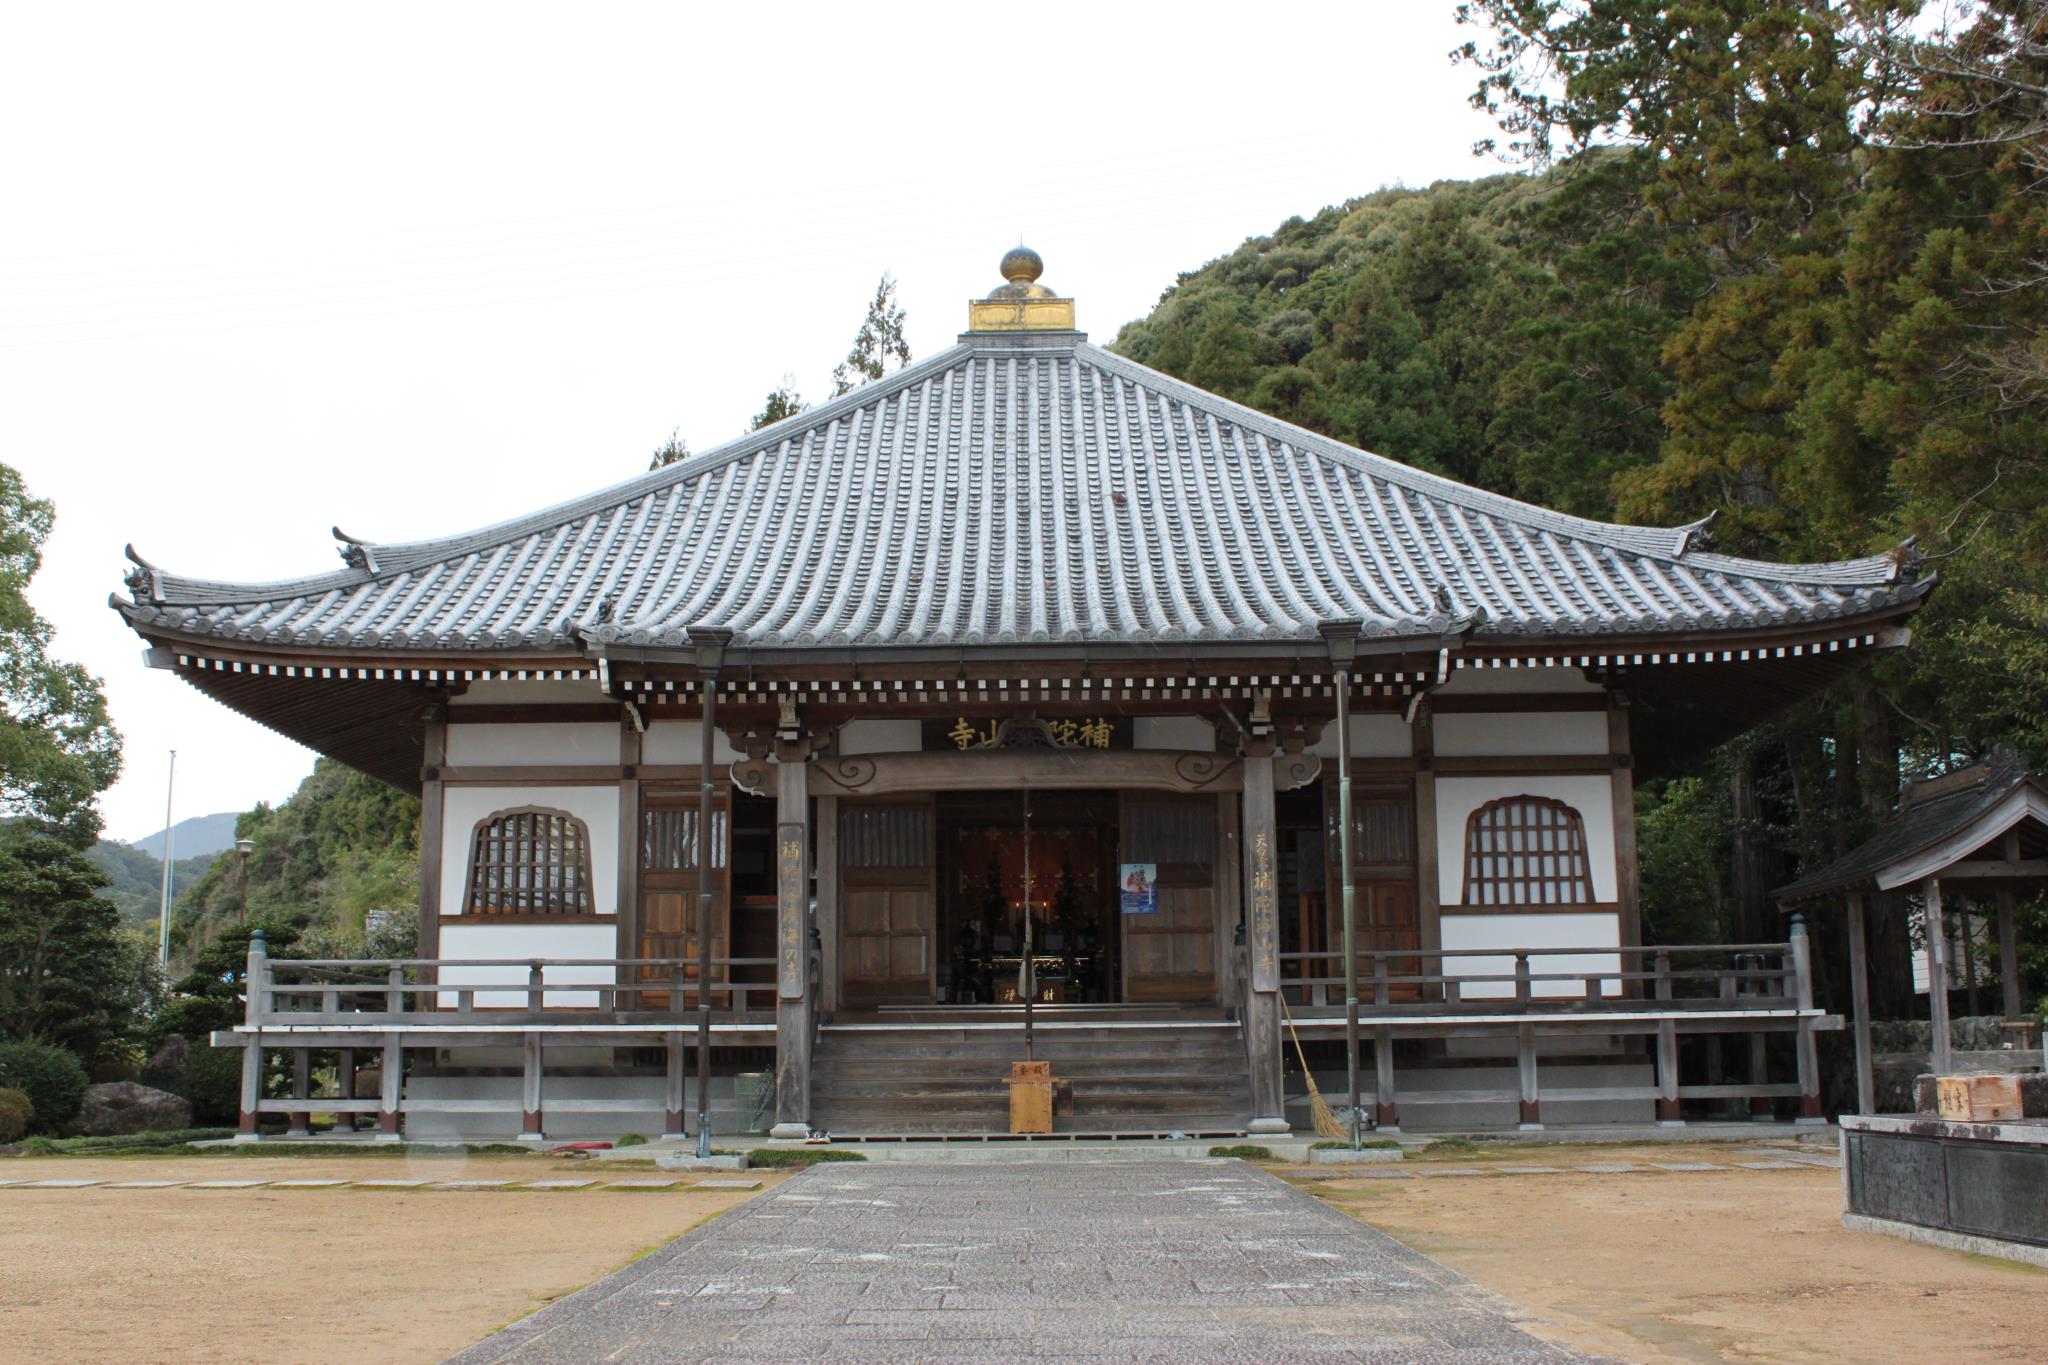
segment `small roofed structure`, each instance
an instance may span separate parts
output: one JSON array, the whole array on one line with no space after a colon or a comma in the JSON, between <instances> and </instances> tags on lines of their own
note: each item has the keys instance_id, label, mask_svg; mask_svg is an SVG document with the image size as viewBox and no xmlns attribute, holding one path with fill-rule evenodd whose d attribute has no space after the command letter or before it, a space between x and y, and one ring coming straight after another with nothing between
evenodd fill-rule
<instances>
[{"instance_id":1,"label":"small roofed structure","mask_svg":"<svg viewBox=\"0 0 2048 1365\"><path fill-rule=\"evenodd\" d=\"M2005 1018L2014 1019L2021 1013L2015 918L2016 892L2048 883L2048 780L2027 769L2011 746L2001 746L1983 761L1944 775L1908 784L1895 820L1849 853L1774 894L1782 907L1827 897L1847 899L1859 1113L1875 1112L1867 968L1866 903L1872 893L1918 890L1925 922L1934 1072L1950 1071L1947 941L1943 921L1944 887L1959 884L1995 892Z\"/></svg>"}]
</instances>

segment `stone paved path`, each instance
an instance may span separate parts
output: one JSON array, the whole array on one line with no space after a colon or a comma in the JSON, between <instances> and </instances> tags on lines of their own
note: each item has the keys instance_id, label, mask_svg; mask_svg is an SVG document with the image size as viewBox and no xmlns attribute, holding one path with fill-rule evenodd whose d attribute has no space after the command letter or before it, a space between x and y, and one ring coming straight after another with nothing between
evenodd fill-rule
<instances>
[{"instance_id":1,"label":"stone paved path","mask_svg":"<svg viewBox=\"0 0 2048 1365\"><path fill-rule=\"evenodd\" d=\"M783 1360L1015 1360L1021 1357L1173 1361L1565 1362L1582 1359L1522 1332L1502 1305L1465 1279L1282 1181L1237 1162L1176 1163L819 1166L454 1357L456 1365L585 1361L648 1362Z\"/></svg>"}]
</instances>

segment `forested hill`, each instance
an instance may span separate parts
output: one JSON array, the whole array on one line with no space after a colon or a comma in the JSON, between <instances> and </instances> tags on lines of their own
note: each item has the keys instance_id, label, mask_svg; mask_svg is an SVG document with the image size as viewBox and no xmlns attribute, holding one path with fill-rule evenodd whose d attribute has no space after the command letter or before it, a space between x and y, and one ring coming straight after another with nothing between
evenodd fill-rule
<instances>
[{"instance_id":1,"label":"forested hill","mask_svg":"<svg viewBox=\"0 0 2048 1365\"><path fill-rule=\"evenodd\" d=\"M322 759L293 795L276 808L264 804L239 816L236 834L255 843L249 867L248 912L250 920L298 929L311 946L340 957L362 950L366 912L379 909L399 909L399 920L409 928L418 902L419 802L334 761ZM175 901L172 926L174 954L182 963L240 917L238 854L223 852Z\"/></svg>"},{"instance_id":2,"label":"forested hill","mask_svg":"<svg viewBox=\"0 0 2048 1365\"><path fill-rule=\"evenodd\" d=\"M1477 485L1582 515L1612 517L1615 472L1654 460L1663 428L1658 414L1671 389L1658 364L1662 343L1688 307L1696 273L1663 253L1638 212L1644 165L1636 155L1605 151L1540 176L1509 174L1415 189L1385 189L1285 225L1180 278L1148 317L1123 327L1112 349L1201 386L1348 443Z\"/></svg>"}]
</instances>

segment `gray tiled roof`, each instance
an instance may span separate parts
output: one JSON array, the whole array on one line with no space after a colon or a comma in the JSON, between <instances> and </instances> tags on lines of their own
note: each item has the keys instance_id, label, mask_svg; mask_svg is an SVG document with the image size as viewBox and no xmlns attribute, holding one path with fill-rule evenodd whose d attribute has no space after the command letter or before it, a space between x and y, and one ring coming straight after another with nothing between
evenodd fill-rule
<instances>
[{"instance_id":1,"label":"gray tiled roof","mask_svg":"<svg viewBox=\"0 0 2048 1365\"><path fill-rule=\"evenodd\" d=\"M1870 887L1878 873L1956 836L2001 805L2016 788L2029 785L2048 795L2048 783L2027 769L2013 748L2002 745L1982 762L1937 778L1909 784L1894 819L1846 854L1771 894L1780 901L1799 901L1846 890Z\"/></svg>"},{"instance_id":2,"label":"gray tiled roof","mask_svg":"<svg viewBox=\"0 0 2048 1365\"><path fill-rule=\"evenodd\" d=\"M754 649L966 646L1069 642L1131 645L1314 640L1319 620L1360 618L1367 636L1428 635L1483 609L1479 638L1528 640L1752 628L1854 617L1914 600L1927 586L1903 581L1892 558L1779 566L1702 551L1697 528L1655 529L1593 523L1482 492L1290 426L1059 333L968 335L958 346L844 397L698 457L534 515L442 541L345 546L349 568L269 585L208 582L141 567L119 607L139 628L226 641L382 652L548 650L598 643L681 646L691 624L725 627Z\"/></svg>"}]
</instances>

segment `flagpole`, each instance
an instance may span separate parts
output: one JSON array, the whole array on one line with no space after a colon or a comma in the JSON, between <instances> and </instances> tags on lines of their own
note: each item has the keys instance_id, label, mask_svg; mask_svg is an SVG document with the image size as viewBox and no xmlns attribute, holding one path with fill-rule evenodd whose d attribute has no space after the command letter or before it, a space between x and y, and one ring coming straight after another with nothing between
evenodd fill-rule
<instances>
[{"instance_id":1,"label":"flagpole","mask_svg":"<svg viewBox=\"0 0 2048 1365\"><path fill-rule=\"evenodd\" d=\"M160 972L168 976L169 933L173 890L174 831L172 825L176 750L169 750L170 761L167 778L165 823L161 888L159 960Z\"/></svg>"}]
</instances>

